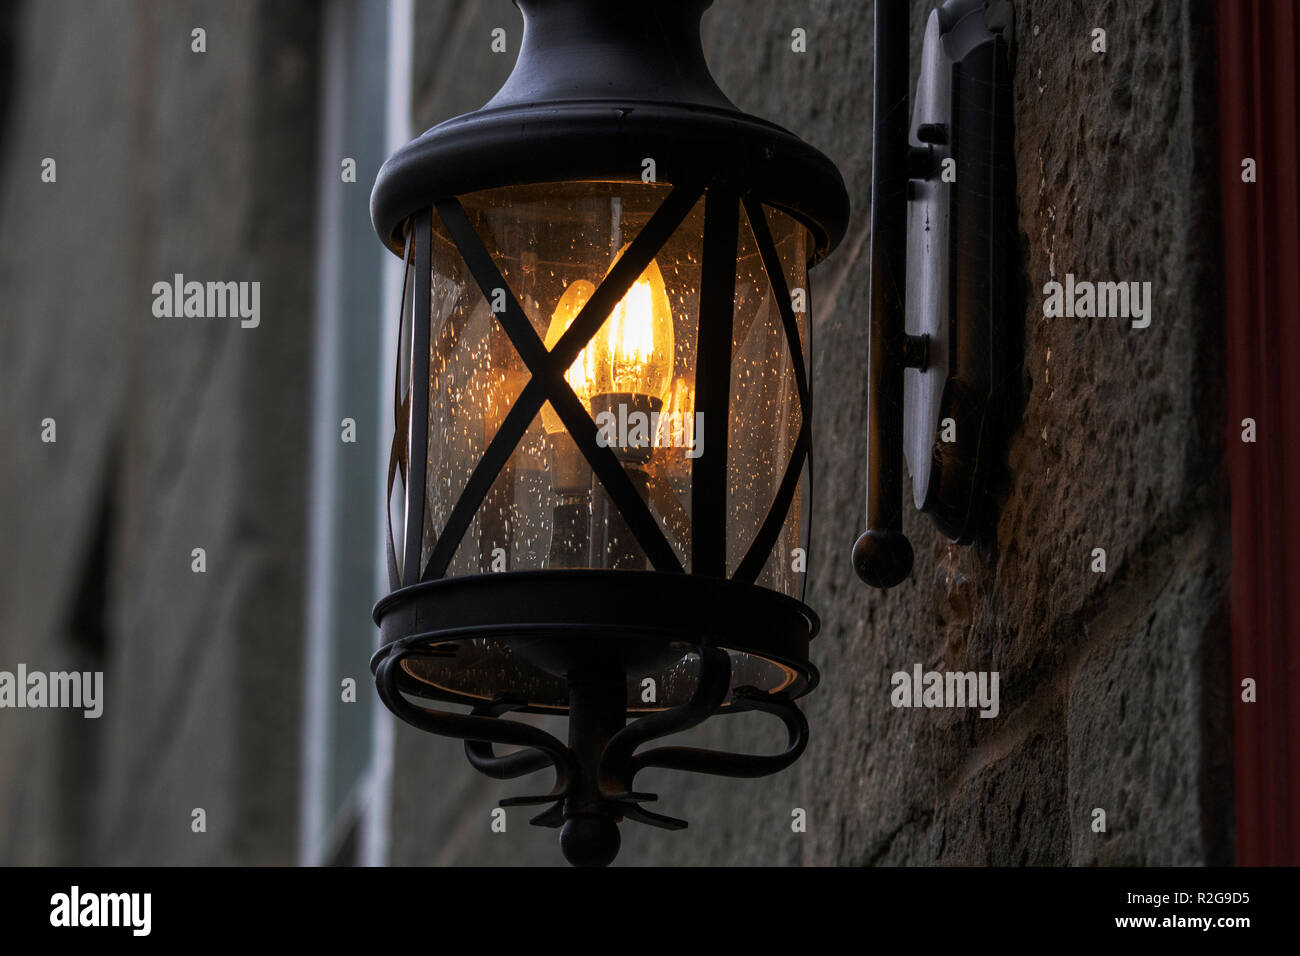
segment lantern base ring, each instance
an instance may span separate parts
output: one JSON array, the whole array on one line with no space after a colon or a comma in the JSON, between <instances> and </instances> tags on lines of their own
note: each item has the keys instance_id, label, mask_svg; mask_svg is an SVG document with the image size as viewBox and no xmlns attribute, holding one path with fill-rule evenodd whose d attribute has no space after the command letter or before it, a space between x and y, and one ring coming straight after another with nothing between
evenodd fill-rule
<instances>
[{"instance_id":1,"label":"lantern base ring","mask_svg":"<svg viewBox=\"0 0 1300 956\"><path fill-rule=\"evenodd\" d=\"M564 714L570 710L572 666L602 660L622 669L628 682L627 709L633 713L660 711L686 701L691 693L691 676L675 663L695 646L721 647L731 652L735 683L799 698L815 688L819 675L808 659L808 644L820 625L815 613L801 602L763 587L727 579L676 573L579 569L493 573L429 581L396 590L376 604L374 615L384 645L370 664L374 673L382 656L400 641L408 648L397 678L403 691L420 697L476 707L500 700L503 694L523 702L516 709L539 714ZM654 682L653 700L641 699L646 678ZM729 710L736 702L728 698L721 705Z\"/></svg>"},{"instance_id":2,"label":"lantern base ring","mask_svg":"<svg viewBox=\"0 0 1300 956\"><path fill-rule=\"evenodd\" d=\"M510 625L457 618L458 597L480 593L473 579L453 579L404 590L445 595L439 623L461 625L415 631L388 643L371 662L381 700L399 717L419 729L464 740L470 765L491 777L509 779L552 767L556 780L547 794L502 799L501 806L544 805L532 824L562 829L561 844L567 859L578 866L610 863L619 847L618 823L625 819L665 829L683 829L687 822L645 809L657 796L634 790L635 776L647 766L752 779L778 772L793 763L807 746L808 725L793 699L816 684L816 673L802 651L817 619L796 612L803 624L784 634L778 609L795 612L803 605L767 590L724 580L639 572L588 571L490 575L499 589L496 603L465 602L460 611L478 605L480 615L499 615L505 606L516 620ZM597 592L625 598L633 591L661 585L664 577L681 586L675 597L694 591L732 598L745 597L758 607L732 608L746 627L753 612L767 616L768 627L747 635L731 633L722 616L694 623L706 631L689 640L681 627L667 628L650 613L635 626L616 627L596 621L520 620L528 601L514 606L501 600L503 593L522 600L538 579L556 575L552 583L586 587L605 580ZM552 643L564 661L562 679L568 695L569 743L538 728L504 717L514 711L561 712L517 691L501 693L486 701L438 684L439 667L455 667L460 649L521 634ZM742 754L679 746L640 749L649 742L694 727L717 713L755 711L778 717L787 733L783 751L768 755ZM638 657L654 643L683 657L674 668L678 686L655 706L639 706L640 683L626 666L622 648L634 646ZM789 662L781 665L791 676L775 691L741 682L753 659ZM422 706L421 699L472 703L469 715ZM375 617L391 625L393 604L381 602ZM524 748L498 756L494 744ZM682 663L688 654L699 658L694 669ZM406 627L426 615L403 616Z\"/></svg>"}]
</instances>

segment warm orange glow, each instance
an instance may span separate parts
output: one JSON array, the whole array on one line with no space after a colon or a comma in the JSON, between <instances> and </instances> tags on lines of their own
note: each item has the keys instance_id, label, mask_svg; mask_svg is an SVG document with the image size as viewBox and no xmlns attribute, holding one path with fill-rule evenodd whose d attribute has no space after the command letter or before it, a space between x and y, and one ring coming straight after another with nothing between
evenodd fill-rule
<instances>
[{"instance_id":1,"label":"warm orange glow","mask_svg":"<svg viewBox=\"0 0 1300 956\"><path fill-rule=\"evenodd\" d=\"M673 320L663 276L657 263L652 261L616 306L588 347L590 355L592 395L626 393L664 399L672 377L674 358Z\"/></svg>"},{"instance_id":2,"label":"warm orange glow","mask_svg":"<svg viewBox=\"0 0 1300 956\"><path fill-rule=\"evenodd\" d=\"M564 375L570 386L590 412L592 396L625 393L666 400L672 377L674 357L673 321L665 284L657 263L653 260L614 308L605 322ZM566 288L553 313L545 340L546 349L552 349L594 293L596 286L585 280L576 280ZM542 409L543 426L548 435L564 430L561 421L549 402Z\"/></svg>"},{"instance_id":3,"label":"warm orange glow","mask_svg":"<svg viewBox=\"0 0 1300 956\"><path fill-rule=\"evenodd\" d=\"M690 448L694 440L694 387L684 378L680 376L674 379L667 395L659 422L660 431L655 443L663 447L678 448Z\"/></svg>"},{"instance_id":4,"label":"warm orange glow","mask_svg":"<svg viewBox=\"0 0 1300 956\"><path fill-rule=\"evenodd\" d=\"M554 311L544 343L549 352L572 323L595 290L595 285L585 280L577 280L567 287ZM573 391L589 410L592 391L592 374L589 366L589 348L584 348L567 371L565 377ZM542 409L543 426L547 434L554 434L563 430L563 423L548 401Z\"/></svg>"}]
</instances>

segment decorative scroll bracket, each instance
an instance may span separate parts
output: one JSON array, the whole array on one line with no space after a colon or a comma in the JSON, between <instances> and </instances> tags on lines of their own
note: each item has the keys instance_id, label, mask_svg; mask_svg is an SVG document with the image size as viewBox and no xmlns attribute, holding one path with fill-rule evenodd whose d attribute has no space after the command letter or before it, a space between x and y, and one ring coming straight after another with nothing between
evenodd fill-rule
<instances>
[{"instance_id":1,"label":"decorative scroll bracket","mask_svg":"<svg viewBox=\"0 0 1300 956\"><path fill-rule=\"evenodd\" d=\"M474 768L493 778L510 779L552 767L556 782L547 794L502 799L500 806L547 805L530 823L562 829L561 844L567 858L576 865L605 865L612 861L619 847L618 822L625 819L665 829L685 829L686 821L649 811L642 804L657 800L656 794L635 792L632 782L641 769L653 767L744 778L767 776L790 766L800 756L808 743L808 724L788 693L767 693L748 686L733 689L730 712L758 711L778 717L785 727L787 740L784 751L770 755L740 754L689 747L664 747L637 752L647 742L692 728L721 711L730 687L731 667L727 651L700 645L696 687L689 701L627 722L621 684L610 685L616 693L591 695L593 684L573 681L569 745L538 728L502 717L527 705L524 700L505 697L475 707L469 715L436 710L412 703L403 694L398 679L402 660L409 656L442 656L451 651L430 651L423 638L412 638L381 649L371 662L381 700L402 720L427 732L464 740L467 757ZM494 753L493 743L524 748L503 756Z\"/></svg>"}]
</instances>

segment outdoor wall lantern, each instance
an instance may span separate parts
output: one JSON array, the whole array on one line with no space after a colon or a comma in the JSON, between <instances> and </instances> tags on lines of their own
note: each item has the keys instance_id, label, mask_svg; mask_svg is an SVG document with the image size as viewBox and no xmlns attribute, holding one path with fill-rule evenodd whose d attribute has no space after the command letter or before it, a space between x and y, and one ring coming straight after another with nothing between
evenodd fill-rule
<instances>
[{"instance_id":1,"label":"outdoor wall lantern","mask_svg":"<svg viewBox=\"0 0 1300 956\"><path fill-rule=\"evenodd\" d=\"M382 645L371 662L380 696L394 713L417 728L465 740L467 759L478 771L503 780L551 768L556 779L549 792L501 801L543 807L532 823L557 828L566 859L579 865L607 865L618 852L621 819L677 830L686 822L647 809L656 796L634 788L639 770L656 767L741 777L770 775L792 764L806 747L809 726L795 702L819 681L807 651L819 619L802 601L809 517L811 418L808 269L835 248L848 223L849 197L832 161L785 130L737 110L709 76L698 33L707 0L628 5L588 0L516 0L526 24L517 64L503 87L483 108L440 124L397 151L381 168L372 197L372 219L383 242L407 263L394 408L397 423L388 467L391 593L374 608ZM749 711L773 715L785 727L783 751L759 755L646 744L717 715ZM897 392L900 369L883 371L873 325L870 385L874 442L879 390ZM568 715L567 742L508 713ZM872 564L870 534L899 531L887 522L870 524L862 567ZM885 348L913 341L886 327ZM901 46L906 84L906 3L902 4ZM900 445L886 426L883 449Z\"/></svg>"}]
</instances>

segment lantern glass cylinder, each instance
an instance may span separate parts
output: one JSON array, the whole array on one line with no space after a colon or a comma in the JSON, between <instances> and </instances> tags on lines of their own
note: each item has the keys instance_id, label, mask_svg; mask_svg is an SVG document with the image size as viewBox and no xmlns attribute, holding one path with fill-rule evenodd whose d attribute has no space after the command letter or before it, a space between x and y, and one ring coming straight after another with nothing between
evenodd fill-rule
<instances>
[{"instance_id":1,"label":"lantern glass cylinder","mask_svg":"<svg viewBox=\"0 0 1300 956\"><path fill-rule=\"evenodd\" d=\"M772 504L804 416L780 311L743 211L738 231L728 421L710 422L695 408L703 209L702 197L572 363L564 377L597 428L598 442L611 448L645 501L686 571L691 572L691 470L712 441L726 441L727 574L734 574ZM665 197L667 186L618 183L575 183L495 189L463 196L460 204L505 281L505 290L485 296L435 212L432 221L425 521L421 549L422 575L454 506L531 374L497 317L511 294L548 350L556 342ZM527 427L440 577L547 568L648 569L652 566L549 401ZM802 351L806 356L806 230L783 212L764 210L796 308ZM797 494L757 584L797 598L802 590L802 565L791 552L802 545L803 502Z\"/></svg>"},{"instance_id":2,"label":"lantern glass cylinder","mask_svg":"<svg viewBox=\"0 0 1300 956\"><path fill-rule=\"evenodd\" d=\"M707 192L702 194L566 368L562 377L581 407L566 418L549 400L528 421L455 540L442 541L481 464L535 374L501 314L520 309L536 341L530 345L551 352L671 192L672 186L639 182L564 182L510 187L463 194L452 211L473 233L449 227L447 203L411 219L409 230L429 229L427 287L415 278L421 241L412 242L399 358L400 407L410 414L412 381L427 379L427 419L399 420L395 446L406 451L391 496L395 563L402 583L529 570L678 570L747 580L796 600L802 597L807 534L807 456L797 453L806 413L799 389L808 353L806 270L812 246L808 230L790 214L759 204L732 203L736 229L732 315L700 314ZM459 648L455 667L408 661L406 669L430 683L473 694L474 675L498 684L503 668L514 672L513 686L533 689L534 703L549 695L564 703L562 684L541 694L547 662L530 658L524 641L476 639ZM663 551L656 561L571 432L576 427L595 430L597 444L610 450L679 565L664 568ZM724 446L723 567L699 568L694 546L696 469ZM731 326L731 346L711 377L727 376L723 405L715 400L719 385L702 380L699 338L712 322ZM745 680L772 690L788 683L790 675L769 661L733 653L736 686ZM402 507L406 469L424 469L421 527L406 527L410 506ZM680 646L647 663L665 671L678 667L685 652ZM726 408L725 416L707 416L696 398L711 388L716 396L711 408ZM419 534L417 577L401 566ZM768 548L755 544L766 522L777 529ZM427 364L411 350L428 341ZM788 317L797 328L797 354L793 353ZM772 283L767 269L779 263L779 282ZM793 494L780 494L782 483L795 482ZM417 431L425 428L423 462ZM762 212L757 230L748 215Z\"/></svg>"}]
</instances>

